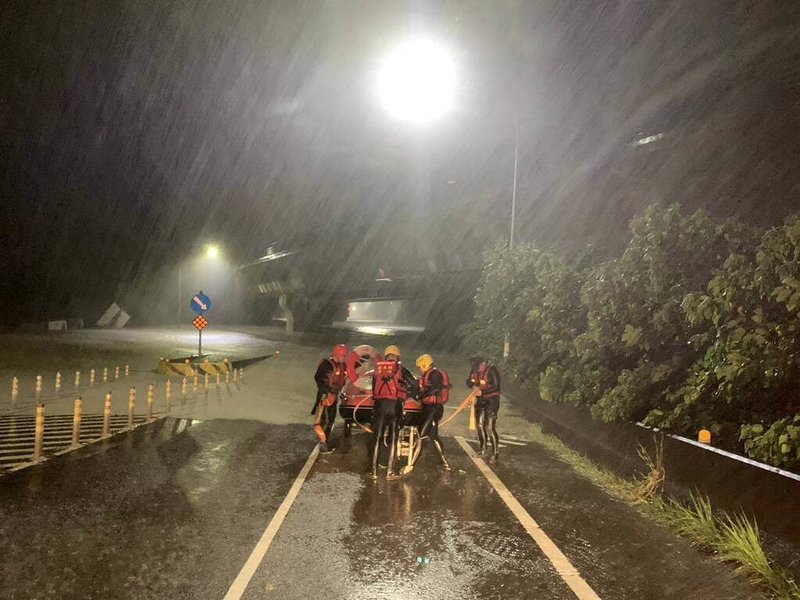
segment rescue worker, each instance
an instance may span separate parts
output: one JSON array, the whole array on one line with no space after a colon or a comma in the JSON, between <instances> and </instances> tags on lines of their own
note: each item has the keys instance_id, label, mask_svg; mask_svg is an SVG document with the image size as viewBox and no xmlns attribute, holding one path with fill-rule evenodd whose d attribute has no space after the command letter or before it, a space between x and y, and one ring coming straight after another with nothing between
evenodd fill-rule
<instances>
[{"instance_id":1,"label":"rescue worker","mask_svg":"<svg viewBox=\"0 0 800 600\"><path fill-rule=\"evenodd\" d=\"M409 398L418 398L420 389L419 383L413 374L400 362L401 356L399 347L395 345L390 345L385 348L384 353L384 357L395 357L400 365L402 384L401 389L396 407L398 412L398 427L402 425L403 407L405 401Z\"/></svg>"},{"instance_id":2,"label":"rescue worker","mask_svg":"<svg viewBox=\"0 0 800 600\"><path fill-rule=\"evenodd\" d=\"M372 420L373 438L369 477L376 480L381 444L386 437L389 451L386 480L394 480L400 477L394 472L398 428L402 415L402 403L411 394L416 394L416 381L413 376L400 362L400 351L397 346L391 345L384 350L384 358L376 363L372 379L372 390L374 403Z\"/></svg>"},{"instance_id":3,"label":"rescue worker","mask_svg":"<svg viewBox=\"0 0 800 600\"><path fill-rule=\"evenodd\" d=\"M443 414L443 406L448 402L450 385L449 376L445 371L434 366L433 358L428 354L423 354L416 359L416 365L421 373L419 397L423 405L422 415L423 423L419 436L423 439L427 436L431 441L439 456L443 467L449 471L450 467L445 457L443 447L438 434L438 427Z\"/></svg>"},{"instance_id":4,"label":"rescue worker","mask_svg":"<svg viewBox=\"0 0 800 600\"><path fill-rule=\"evenodd\" d=\"M317 393L315 403L311 413L317 417L314 425L314 429L321 443L320 453L326 454L333 451L330 441L330 437L336 415L338 396L346 381L346 363L349 353L347 346L343 344L339 344L334 347L330 358L322 360L319 364L314 377L317 385Z\"/></svg>"},{"instance_id":5,"label":"rescue worker","mask_svg":"<svg viewBox=\"0 0 800 600\"><path fill-rule=\"evenodd\" d=\"M486 458L487 439L491 444L492 452L490 462L497 462L499 455L499 443L496 425L499 410L501 390L501 384L500 373L496 366L489 363L480 356L470 358L470 373L467 379L467 386L475 391L477 398L475 405L478 436L480 447L480 456Z\"/></svg>"}]
</instances>

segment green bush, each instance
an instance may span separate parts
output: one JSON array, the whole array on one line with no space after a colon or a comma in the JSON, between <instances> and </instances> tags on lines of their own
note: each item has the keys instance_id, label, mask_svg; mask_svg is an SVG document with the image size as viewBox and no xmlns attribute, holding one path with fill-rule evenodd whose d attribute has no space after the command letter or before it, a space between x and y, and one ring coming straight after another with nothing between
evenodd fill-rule
<instances>
[{"instance_id":1,"label":"green bush","mask_svg":"<svg viewBox=\"0 0 800 600\"><path fill-rule=\"evenodd\" d=\"M800 413L792 418L786 418L776 421L766 428L761 424L742 425L740 433L740 438L744 443L745 450L749 456L757 460L776 466L790 469L800 466Z\"/></svg>"},{"instance_id":2,"label":"green bush","mask_svg":"<svg viewBox=\"0 0 800 600\"><path fill-rule=\"evenodd\" d=\"M529 245L519 245L511 252L503 245L498 245L487 254L476 298L476 318L462 330L466 350L497 359L501 358L505 333L509 334L510 344L515 350L505 366L522 381L536 381L547 365L561 363L572 350L572 340L584 326L585 316L578 292L581 282L580 271L553 254L538 250Z\"/></svg>"},{"instance_id":3,"label":"green bush","mask_svg":"<svg viewBox=\"0 0 800 600\"><path fill-rule=\"evenodd\" d=\"M601 264L590 272L582 289L582 301L587 311L587 332L575 345L581 367L577 373L595 374L600 370L608 375L605 385L596 386L595 375L590 375L580 395L587 399L596 418L606 421L644 419L652 409L668 408L670 399L684 383L690 369L704 348L702 344L686 342L706 328L688 323L682 305L687 292L702 291L716 268L720 267L731 252L748 244L739 228L715 223L703 211L684 217L675 205L665 209L651 208L631 223L632 238L620 259Z\"/></svg>"},{"instance_id":4,"label":"green bush","mask_svg":"<svg viewBox=\"0 0 800 600\"><path fill-rule=\"evenodd\" d=\"M592 264L585 256L572 262L528 244L510 249L500 244L487 253L477 295L475 320L462 329L466 349L500 360L505 333L509 334L511 354L502 367L526 384L537 386L543 400L587 406L596 419L639 421L668 430L693 435L701 428L710 428L720 443L739 446L751 456L786 467L795 450L764 436L775 428L791 439L791 418L800 411L800 252L800 215L788 220L784 225L762 233L736 223L716 223L701 211L686 217L677 207L651 208L631 222L631 240L620 257ZM749 424L766 422L765 431L757 435Z\"/></svg>"}]
</instances>

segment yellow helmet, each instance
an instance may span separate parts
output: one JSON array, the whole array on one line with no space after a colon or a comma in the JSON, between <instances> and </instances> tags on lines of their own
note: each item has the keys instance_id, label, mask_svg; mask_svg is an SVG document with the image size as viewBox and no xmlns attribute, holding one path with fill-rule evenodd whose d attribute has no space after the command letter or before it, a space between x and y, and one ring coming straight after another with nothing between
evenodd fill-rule
<instances>
[{"instance_id":1,"label":"yellow helmet","mask_svg":"<svg viewBox=\"0 0 800 600\"><path fill-rule=\"evenodd\" d=\"M423 372L427 372L432 366L434 361L432 356L428 354L424 354L419 356L416 360L416 366Z\"/></svg>"},{"instance_id":2,"label":"yellow helmet","mask_svg":"<svg viewBox=\"0 0 800 600\"><path fill-rule=\"evenodd\" d=\"M395 355L398 359L401 357L400 349L395 345L390 345L385 348L384 353L383 352L384 356L385 357L391 354L391 355Z\"/></svg>"}]
</instances>

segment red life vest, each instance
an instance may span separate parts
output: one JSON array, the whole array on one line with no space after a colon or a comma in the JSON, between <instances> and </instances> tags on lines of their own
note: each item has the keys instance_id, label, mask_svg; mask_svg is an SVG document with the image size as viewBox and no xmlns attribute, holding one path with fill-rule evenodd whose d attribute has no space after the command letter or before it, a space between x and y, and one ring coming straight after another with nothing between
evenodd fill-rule
<instances>
[{"instance_id":1,"label":"red life vest","mask_svg":"<svg viewBox=\"0 0 800 600\"><path fill-rule=\"evenodd\" d=\"M327 361L331 365L332 369L328 374L326 383L329 388L336 391L338 393L344 386L346 382L346 366L339 363L329 358L323 360L320 364Z\"/></svg>"},{"instance_id":2,"label":"red life vest","mask_svg":"<svg viewBox=\"0 0 800 600\"><path fill-rule=\"evenodd\" d=\"M484 370L471 372L469 378L471 387L478 387L483 393L488 387L489 371L494 368L496 373L496 367L493 365L488 365ZM488 397L499 396L499 392L495 392Z\"/></svg>"},{"instance_id":3,"label":"red life vest","mask_svg":"<svg viewBox=\"0 0 800 600\"><path fill-rule=\"evenodd\" d=\"M429 404L435 403L438 404L446 404L449 400L449 393L451 386L447 372L436 367L433 367L424 373L420 383L420 385L424 403ZM442 390L438 395L430 396L424 396L425 393L430 385L430 377L434 371L438 371L442 376Z\"/></svg>"},{"instance_id":4,"label":"red life vest","mask_svg":"<svg viewBox=\"0 0 800 600\"><path fill-rule=\"evenodd\" d=\"M377 400L397 400L405 397L405 392L402 380L402 371L401 364L397 361L381 360L376 363L373 376L373 397Z\"/></svg>"}]
</instances>

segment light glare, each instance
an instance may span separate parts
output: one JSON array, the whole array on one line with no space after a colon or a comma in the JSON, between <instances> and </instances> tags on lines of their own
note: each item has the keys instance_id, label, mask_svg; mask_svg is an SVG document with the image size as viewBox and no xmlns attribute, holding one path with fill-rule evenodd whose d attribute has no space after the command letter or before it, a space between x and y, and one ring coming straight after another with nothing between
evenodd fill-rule
<instances>
[{"instance_id":1,"label":"light glare","mask_svg":"<svg viewBox=\"0 0 800 600\"><path fill-rule=\"evenodd\" d=\"M392 116L403 120L424 123L436 119L452 108L454 98L455 76L453 61L447 51L439 45L431 41L419 40L406 43L392 51L387 57L379 74L378 83L378 90L385 107Z\"/></svg>"},{"instance_id":2,"label":"light glare","mask_svg":"<svg viewBox=\"0 0 800 600\"><path fill-rule=\"evenodd\" d=\"M219 250L218 246L214 245L208 245L206 248L206 254L207 258L212 259L213 259L217 258L219 254Z\"/></svg>"}]
</instances>

